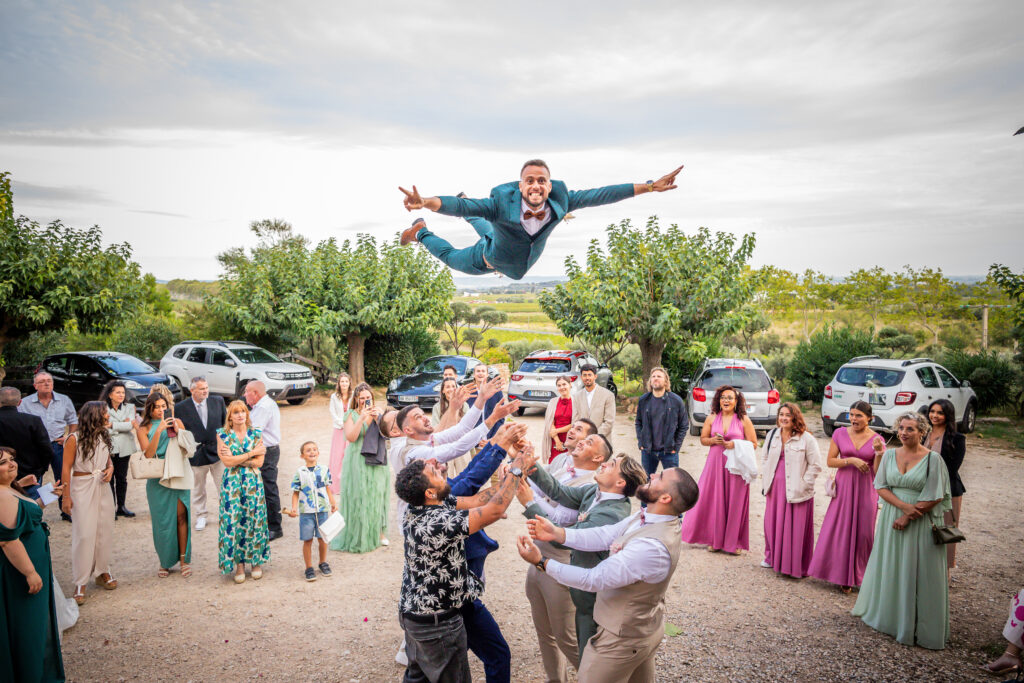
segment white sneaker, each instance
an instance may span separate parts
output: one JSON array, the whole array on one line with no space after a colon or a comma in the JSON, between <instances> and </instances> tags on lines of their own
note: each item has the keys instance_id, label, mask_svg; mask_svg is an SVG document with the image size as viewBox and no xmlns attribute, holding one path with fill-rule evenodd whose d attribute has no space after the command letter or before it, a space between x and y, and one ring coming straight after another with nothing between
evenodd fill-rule
<instances>
[{"instance_id":1,"label":"white sneaker","mask_svg":"<svg viewBox=\"0 0 1024 683\"><path fill-rule=\"evenodd\" d=\"M206 528L207 522L205 517L201 517L196 520L195 526L195 530L200 531L204 530Z\"/></svg>"},{"instance_id":2,"label":"white sneaker","mask_svg":"<svg viewBox=\"0 0 1024 683\"><path fill-rule=\"evenodd\" d=\"M772 568L772 565L765 560L760 561L760 566L763 568Z\"/></svg>"},{"instance_id":3,"label":"white sneaker","mask_svg":"<svg viewBox=\"0 0 1024 683\"><path fill-rule=\"evenodd\" d=\"M396 654L395 659L396 663L402 666L408 666L409 661L405 649L405 645L403 640L403 645Z\"/></svg>"},{"instance_id":4,"label":"white sneaker","mask_svg":"<svg viewBox=\"0 0 1024 683\"><path fill-rule=\"evenodd\" d=\"M389 541L386 537L382 537L380 540L380 544L383 546L388 546L390 545Z\"/></svg>"}]
</instances>

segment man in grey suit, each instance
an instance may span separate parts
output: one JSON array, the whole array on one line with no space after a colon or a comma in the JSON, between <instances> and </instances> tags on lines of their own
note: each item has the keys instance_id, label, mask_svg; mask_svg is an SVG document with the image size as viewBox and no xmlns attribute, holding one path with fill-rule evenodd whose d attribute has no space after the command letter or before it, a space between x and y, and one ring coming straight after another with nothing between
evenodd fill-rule
<instances>
[{"instance_id":1,"label":"man in grey suit","mask_svg":"<svg viewBox=\"0 0 1024 683\"><path fill-rule=\"evenodd\" d=\"M597 369L592 363L581 366L581 379L584 387L573 394L573 422L583 418L588 419L597 424L599 433L610 441L616 412L615 397L613 393L607 389L596 385Z\"/></svg>"},{"instance_id":2,"label":"man in grey suit","mask_svg":"<svg viewBox=\"0 0 1024 683\"><path fill-rule=\"evenodd\" d=\"M196 376L190 383L190 396L175 405L175 416L181 420L187 430L191 432L196 442L196 450L190 461L194 476L194 485L191 498L196 530L201 531L207 526L207 497L206 493L207 475L211 475L218 491L218 503L224 466L218 455L216 430L225 426L226 418L226 407L222 397L210 395L207 381L203 376Z\"/></svg>"}]
</instances>

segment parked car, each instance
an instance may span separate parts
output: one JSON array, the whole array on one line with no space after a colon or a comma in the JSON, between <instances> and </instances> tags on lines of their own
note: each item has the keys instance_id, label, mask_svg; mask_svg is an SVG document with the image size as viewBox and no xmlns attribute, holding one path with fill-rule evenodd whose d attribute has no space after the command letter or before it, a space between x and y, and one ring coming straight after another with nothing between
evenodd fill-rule
<instances>
[{"instance_id":1,"label":"parked car","mask_svg":"<svg viewBox=\"0 0 1024 683\"><path fill-rule=\"evenodd\" d=\"M510 399L520 399L522 406L519 410L520 416L527 407L545 408L552 397L557 396L556 381L560 376L569 376L574 391L583 386L580 376L580 367L589 364L597 367L597 385L602 386L617 394L612 372L607 365L599 362L590 354L584 351L548 350L540 350L533 353L522 360L517 370L511 374L508 392Z\"/></svg>"},{"instance_id":2,"label":"parked car","mask_svg":"<svg viewBox=\"0 0 1024 683\"><path fill-rule=\"evenodd\" d=\"M882 359L877 356L863 356L852 359L840 368L833 379L825 388L821 406L823 427L826 434L831 436L835 428L849 425L849 406L856 401L867 401L873 408L872 429L892 434L896 417L909 410L925 411L932 401L943 398L950 400L954 406L959 431L966 433L974 431L977 413L977 398L968 381L959 381L946 369L929 358L917 358L905 360Z\"/></svg>"},{"instance_id":3,"label":"parked car","mask_svg":"<svg viewBox=\"0 0 1024 683\"><path fill-rule=\"evenodd\" d=\"M211 393L230 398L241 396L247 383L256 380L263 382L270 397L276 401L285 400L290 404L297 405L304 403L312 393L315 385L312 373L306 366L283 361L272 353L251 343L242 341L220 341L193 340L182 342L170 348L160 362L160 370L173 377L186 391L193 377L201 376L206 378Z\"/></svg>"},{"instance_id":4,"label":"parked car","mask_svg":"<svg viewBox=\"0 0 1024 683\"><path fill-rule=\"evenodd\" d=\"M473 381L473 372L475 367L482 364L480 360L467 356L446 355L431 357L419 364L411 373L398 377L389 383L386 394L387 403L393 407L400 408L409 405L418 405L425 410L431 409L439 399L440 386L444 367L448 365L454 366L460 384L467 384ZM498 374L495 370L489 368L488 375L491 379Z\"/></svg>"},{"instance_id":5,"label":"parked car","mask_svg":"<svg viewBox=\"0 0 1024 683\"><path fill-rule=\"evenodd\" d=\"M35 372L44 371L53 376L54 390L68 396L77 408L89 401L98 400L105 384L114 378L124 382L126 389L126 400L139 407L143 406L152 386L159 383L166 384L177 401L183 397L180 383L141 359L125 353L102 351L83 351L48 355L37 368Z\"/></svg>"},{"instance_id":6,"label":"parked car","mask_svg":"<svg viewBox=\"0 0 1024 683\"><path fill-rule=\"evenodd\" d=\"M711 414L711 404L716 390L721 386L730 385L743 393L747 407L747 415L758 432L767 432L775 426L780 402L780 395L770 377L758 359L704 359L688 383L687 407L690 415L690 434L700 435L705 419Z\"/></svg>"}]
</instances>

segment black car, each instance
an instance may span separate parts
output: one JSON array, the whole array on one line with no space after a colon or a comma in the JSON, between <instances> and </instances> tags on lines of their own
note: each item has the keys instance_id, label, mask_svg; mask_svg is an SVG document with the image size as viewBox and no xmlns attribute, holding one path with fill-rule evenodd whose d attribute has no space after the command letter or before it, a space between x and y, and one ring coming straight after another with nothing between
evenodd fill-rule
<instances>
[{"instance_id":1,"label":"black car","mask_svg":"<svg viewBox=\"0 0 1024 683\"><path fill-rule=\"evenodd\" d=\"M90 400L98 400L104 386L109 380L118 379L126 385L126 400L142 408L153 384L166 384L177 402L182 399L182 388L166 375L139 358L125 353L101 351L83 351L57 354L46 357L36 370L48 372L54 378L54 391L67 395L77 408Z\"/></svg>"},{"instance_id":2,"label":"black car","mask_svg":"<svg viewBox=\"0 0 1024 683\"><path fill-rule=\"evenodd\" d=\"M409 374L398 377L388 385L386 396L389 406L400 408L409 405L418 405L425 410L432 408L439 399L439 390L444 367L448 365L454 366L459 383L466 384L472 381L474 368L483 363L472 356L434 356L422 362ZM488 378L496 376L498 372L489 369Z\"/></svg>"}]
</instances>

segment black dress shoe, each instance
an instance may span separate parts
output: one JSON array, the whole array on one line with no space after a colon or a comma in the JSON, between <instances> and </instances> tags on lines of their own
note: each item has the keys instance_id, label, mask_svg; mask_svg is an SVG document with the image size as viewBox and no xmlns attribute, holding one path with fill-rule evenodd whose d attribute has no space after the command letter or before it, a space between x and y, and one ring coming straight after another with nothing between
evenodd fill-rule
<instances>
[{"instance_id":1,"label":"black dress shoe","mask_svg":"<svg viewBox=\"0 0 1024 683\"><path fill-rule=\"evenodd\" d=\"M279 530L273 530L269 532L269 542L283 537L283 530L277 529Z\"/></svg>"},{"instance_id":2,"label":"black dress shoe","mask_svg":"<svg viewBox=\"0 0 1024 683\"><path fill-rule=\"evenodd\" d=\"M71 516L66 513L61 512L61 520L67 522L71 522L72 520Z\"/></svg>"},{"instance_id":3,"label":"black dress shoe","mask_svg":"<svg viewBox=\"0 0 1024 683\"><path fill-rule=\"evenodd\" d=\"M133 518L137 515L135 513L122 506L117 509L116 512L115 517L120 517L122 516L128 518Z\"/></svg>"}]
</instances>

